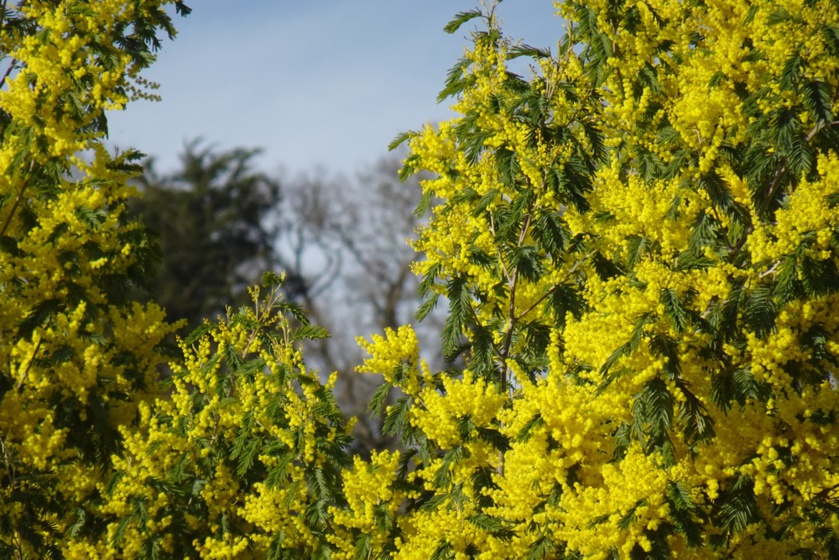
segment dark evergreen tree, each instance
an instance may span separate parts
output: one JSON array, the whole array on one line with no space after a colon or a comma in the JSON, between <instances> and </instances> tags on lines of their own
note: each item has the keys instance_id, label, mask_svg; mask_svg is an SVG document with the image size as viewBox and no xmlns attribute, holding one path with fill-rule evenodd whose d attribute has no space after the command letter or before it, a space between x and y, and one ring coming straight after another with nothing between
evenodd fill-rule
<instances>
[{"instance_id":1,"label":"dark evergreen tree","mask_svg":"<svg viewBox=\"0 0 839 560\"><path fill-rule=\"evenodd\" d=\"M140 181L143 196L135 200L134 209L158 236L162 259L150 296L167 309L172 319L185 319L193 326L224 311L225 307L241 303L246 297L246 286L257 281L265 270L272 268L275 263L273 246L276 234L274 215L280 201L280 182L254 168L254 159L259 150L238 148L224 151L202 146L198 140L187 145L181 157L180 169L171 174L159 175L150 161Z\"/></svg>"}]
</instances>

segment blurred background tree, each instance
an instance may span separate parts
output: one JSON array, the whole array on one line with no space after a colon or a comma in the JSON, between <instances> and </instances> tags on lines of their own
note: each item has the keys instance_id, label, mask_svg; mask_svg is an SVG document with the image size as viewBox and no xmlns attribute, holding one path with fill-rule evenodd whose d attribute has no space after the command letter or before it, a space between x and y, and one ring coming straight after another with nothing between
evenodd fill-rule
<instances>
[{"instance_id":1,"label":"blurred background tree","mask_svg":"<svg viewBox=\"0 0 839 560\"><path fill-rule=\"evenodd\" d=\"M273 243L276 236L274 215L280 200L280 189L277 181L254 168L253 161L259 150L239 148L227 151L218 151L194 141L187 144L180 158L181 168L173 173L159 175L151 158L146 165L144 174L139 178L139 187L144 196L136 198L132 208L158 237L163 258L150 296L166 309L171 319L186 319L190 328L199 325L204 318L213 318L228 306L244 302L247 286L258 281L263 271L275 266Z\"/></svg>"},{"instance_id":2,"label":"blurred background tree","mask_svg":"<svg viewBox=\"0 0 839 560\"><path fill-rule=\"evenodd\" d=\"M257 282L265 269L286 273L285 296L303 307L313 322L327 328L332 336L307 342L307 362L325 374L339 372L335 395L345 413L359 418L355 431L356 445L363 454L394 444L389 438L382 438L380 420L367 416L366 406L381 380L354 374L354 368L364 358L355 338L411 322L418 304L417 279L410 267L417 257L408 243L423 218L414 214L421 193L416 177L402 184L397 176L404 153L387 154L352 179L331 175L324 167L291 177L281 172L273 176L258 170L255 160L260 150L239 148L219 152L197 140L188 143L180 157L180 169L162 175L151 158L138 185L143 194L132 208L158 236L162 256L158 274L149 297L164 306L172 320L187 319L189 330L225 311L226 306L237 306L247 301L246 286ZM433 314L416 328L433 366L443 367L437 336L442 324Z\"/></svg>"},{"instance_id":3,"label":"blurred background tree","mask_svg":"<svg viewBox=\"0 0 839 560\"><path fill-rule=\"evenodd\" d=\"M367 403L381 381L378 377L353 375L354 368L365 356L356 342L357 337L377 333L402 324L415 323L413 316L420 302L417 294L418 280L410 268L418 256L408 244L423 218L414 214L421 194L417 177L401 183L398 174L404 152L385 155L354 178L331 177L322 169L281 182L283 194L278 241L275 246L278 253L277 261L288 276L286 287L289 297L303 305L312 320L330 330L331 338L311 341L307 350L307 362L326 372L339 371L335 394L345 413L359 418L354 435L358 451L364 453L394 445L392 440L381 435L381 421L366 414ZM416 327L433 365L443 367L438 338L443 318L432 315Z\"/></svg>"}]
</instances>

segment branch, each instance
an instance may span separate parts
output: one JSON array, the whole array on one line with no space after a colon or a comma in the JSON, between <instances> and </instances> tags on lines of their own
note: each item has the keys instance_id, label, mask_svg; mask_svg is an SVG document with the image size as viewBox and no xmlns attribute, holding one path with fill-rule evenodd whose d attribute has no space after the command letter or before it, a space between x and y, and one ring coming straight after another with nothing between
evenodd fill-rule
<instances>
[{"instance_id":1,"label":"branch","mask_svg":"<svg viewBox=\"0 0 839 560\"><path fill-rule=\"evenodd\" d=\"M508 366L507 362L512 341L513 331L518 323L518 319L515 314L515 299L516 291L519 275L518 267L515 267L508 282L510 287L510 299L508 309L508 328L506 333L502 351L499 356L503 365L500 377L501 390L506 392L507 384ZM531 222L533 204L532 201L524 218L517 245L520 248L527 235ZM504 265L503 257L497 248L500 262Z\"/></svg>"},{"instance_id":2,"label":"branch","mask_svg":"<svg viewBox=\"0 0 839 560\"><path fill-rule=\"evenodd\" d=\"M19 380L16 386L15 390L19 392L27 378L38 352L44 339L40 338L33 352L26 369Z\"/></svg>"},{"instance_id":3,"label":"branch","mask_svg":"<svg viewBox=\"0 0 839 560\"><path fill-rule=\"evenodd\" d=\"M29 176L32 172L35 163L33 158L30 164L28 173L24 180L19 193L18 194L7 218L0 232L0 237L4 236L22 199L29 182Z\"/></svg>"},{"instance_id":4,"label":"branch","mask_svg":"<svg viewBox=\"0 0 839 560\"><path fill-rule=\"evenodd\" d=\"M16 67L19 59L13 58L10 63L6 71L0 80L0 88L2 88L5 83L5 81L13 71ZM0 26L0 29L2 29L2 26Z\"/></svg>"}]
</instances>

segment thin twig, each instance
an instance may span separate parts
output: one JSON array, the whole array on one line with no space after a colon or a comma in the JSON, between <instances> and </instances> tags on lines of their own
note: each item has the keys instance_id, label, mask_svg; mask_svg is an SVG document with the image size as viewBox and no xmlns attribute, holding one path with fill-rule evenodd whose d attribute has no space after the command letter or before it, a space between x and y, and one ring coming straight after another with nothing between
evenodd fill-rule
<instances>
[{"instance_id":1,"label":"thin twig","mask_svg":"<svg viewBox=\"0 0 839 560\"><path fill-rule=\"evenodd\" d=\"M20 391L23 385L26 380L42 344L43 340L44 339L40 338L33 352L25 371L18 382L16 386L16 391Z\"/></svg>"},{"instance_id":2,"label":"thin twig","mask_svg":"<svg viewBox=\"0 0 839 560\"><path fill-rule=\"evenodd\" d=\"M508 327L503 345L503 349L499 356L503 365L500 377L501 390L506 392L507 388L508 364L507 362L512 341L513 332L518 322L515 312L515 300L516 292L519 276L519 269L517 266L513 269L512 276L509 280L510 294L510 299L508 309ZM531 203L523 222L518 241L517 247L521 247L526 237L530 227L533 203ZM499 258L503 265L503 260L499 252Z\"/></svg>"},{"instance_id":3,"label":"thin twig","mask_svg":"<svg viewBox=\"0 0 839 560\"><path fill-rule=\"evenodd\" d=\"M10 62L9 66L4 74L0 80L0 88L2 88L5 83L5 80L8 78L15 68L19 60L13 57Z\"/></svg>"},{"instance_id":4,"label":"thin twig","mask_svg":"<svg viewBox=\"0 0 839 560\"><path fill-rule=\"evenodd\" d=\"M541 296L531 305L516 317L517 322L523 318L539 305L548 297L558 289L566 281L574 274L581 264L587 260L594 253L590 251L584 258L577 261L574 264L567 272L565 276L556 283L554 287L547 291Z\"/></svg>"},{"instance_id":5,"label":"thin twig","mask_svg":"<svg viewBox=\"0 0 839 560\"><path fill-rule=\"evenodd\" d=\"M516 319L514 315L515 309L515 293L518 277L518 267L513 270L513 279L510 293L509 312L509 322L507 331L504 342L503 349L500 355L503 366L500 378L501 389L506 392L508 366L507 361L511 345L513 332L517 323Z\"/></svg>"},{"instance_id":6,"label":"thin twig","mask_svg":"<svg viewBox=\"0 0 839 560\"><path fill-rule=\"evenodd\" d=\"M22 199L29 182L29 177L31 174L34 167L34 160L31 161L27 177L25 177L19 193L16 198L14 203L0 233L0 237L4 236Z\"/></svg>"}]
</instances>

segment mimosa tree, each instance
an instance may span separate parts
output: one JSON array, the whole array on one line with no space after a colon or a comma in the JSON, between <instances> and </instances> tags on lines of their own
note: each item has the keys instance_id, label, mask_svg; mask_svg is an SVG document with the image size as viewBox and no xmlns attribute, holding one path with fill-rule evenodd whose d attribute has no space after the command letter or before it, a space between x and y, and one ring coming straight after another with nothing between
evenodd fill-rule
<instances>
[{"instance_id":1,"label":"mimosa tree","mask_svg":"<svg viewBox=\"0 0 839 560\"><path fill-rule=\"evenodd\" d=\"M459 14L448 30L477 17L486 29L473 34L474 46L452 70L441 97L454 96L457 118L405 136L412 150L403 172L430 171L437 177L422 184L426 200L441 199L415 247L426 256L418 267L427 299L420 316L446 295L449 314L442 341L451 356L464 356L466 369L433 373L422 365L412 332L406 327L367 344L371 356L361 370L380 372L406 396L385 412L388 426L402 435L407 451L397 458L375 459L376 479L409 505L385 523L356 507L351 527L357 548L399 557L445 558L812 557L839 557L839 492L836 373L839 344L839 128L834 116L839 98L839 8L831 2L722 2L608 1L556 3L566 28L553 52L510 41L501 34L494 6ZM527 56L533 73L525 78L508 70L510 59Z\"/></svg>"},{"instance_id":2,"label":"mimosa tree","mask_svg":"<svg viewBox=\"0 0 839 560\"><path fill-rule=\"evenodd\" d=\"M122 219L131 156L109 157L101 147L103 109L124 103L130 79L149 59L155 28L170 29L157 3L81 2L21 5L3 25L4 52L16 60L0 98L4 118L0 329L7 344L0 347L1 552L11 556L319 558L839 558L839 493L836 371L839 354L839 121L839 6L829 1L593 1L556 3L558 40L554 49L534 48L503 36L494 3L457 15L445 30L480 21L470 48L451 71L441 97L452 98L458 117L404 136L410 148L402 175L427 171L419 213L429 213L416 242L424 317L439 303L449 308L441 338L452 367L436 372L424 362L415 332L406 325L360 342L369 355L358 371L385 376L369 408L384 417L384 430L403 439L401 450L373 453L369 461L347 457L348 428L325 382L305 366L299 341L326 335L279 295L277 277L269 275L249 306L182 339L162 381L160 343L169 330L158 307L127 302L125 289L151 259L140 228ZM512 58L529 62L527 77L511 71Z\"/></svg>"},{"instance_id":3,"label":"mimosa tree","mask_svg":"<svg viewBox=\"0 0 839 560\"><path fill-rule=\"evenodd\" d=\"M152 62L162 35L175 33L164 6L170 3L179 13L189 10L179 1L5 1L0 16L0 50L4 73L0 83L0 363L0 558L41 558L60 554L64 536L97 533L95 510L114 456L122 450L121 427L131 425L139 404L157 389L158 365L165 361L160 344L172 327L163 322L164 312L156 305L140 305L128 300L133 285L144 281L155 256L139 224L126 220L125 202L131 191L125 181L136 172L137 152L110 155L103 145L107 133L106 110L122 109L131 98L149 96L149 85L139 73Z\"/></svg>"}]
</instances>

